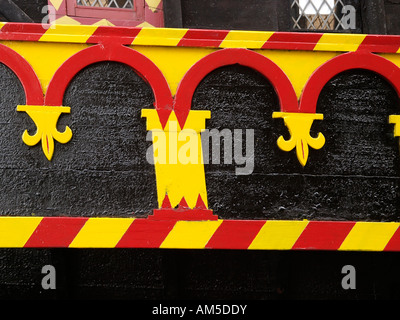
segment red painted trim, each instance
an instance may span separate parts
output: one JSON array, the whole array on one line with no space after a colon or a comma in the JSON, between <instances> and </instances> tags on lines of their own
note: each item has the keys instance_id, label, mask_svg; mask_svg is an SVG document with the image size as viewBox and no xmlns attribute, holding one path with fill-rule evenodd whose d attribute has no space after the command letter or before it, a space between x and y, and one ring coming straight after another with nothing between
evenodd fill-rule
<instances>
[{"instance_id":1,"label":"red painted trim","mask_svg":"<svg viewBox=\"0 0 400 320\"><path fill-rule=\"evenodd\" d=\"M235 64L239 64L253 69L259 72L269 80L275 89L280 102L280 107L283 112L297 112L298 108L298 103L295 91L290 81L286 75L274 62L262 55L253 51L245 49L223 49L212 53L200 60L191 67L179 84L176 95L174 109L178 120L182 129L191 108L192 98L197 87L204 77L217 68Z\"/></svg>"},{"instance_id":2,"label":"red painted trim","mask_svg":"<svg viewBox=\"0 0 400 320\"><path fill-rule=\"evenodd\" d=\"M47 30L41 24L23 23L7 23L0 29L0 40L11 40L38 41Z\"/></svg>"},{"instance_id":3,"label":"red painted trim","mask_svg":"<svg viewBox=\"0 0 400 320\"><path fill-rule=\"evenodd\" d=\"M24 247L68 247L73 240L82 228L88 219L89 218L73 217L47 217L43 218L34 232L28 240Z\"/></svg>"},{"instance_id":4,"label":"red painted trim","mask_svg":"<svg viewBox=\"0 0 400 320\"><path fill-rule=\"evenodd\" d=\"M88 44L111 43L115 43L125 45L130 45L141 30L143 28L129 28L119 27L99 26L92 35L87 41ZM115 34L117 32L119 36L116 39Z\"/></svg>"},{"instance_id":5,"label":"red painted trim","mask_svg":"<svg viewBox=\"0 0 400 320\"><path fill-rule=\"evenodd\" d=\"M60 68L56 72L49 84L45 99L45 104L51 106L58 106L62 105L65 91L67 87L77 73L86 67L97 62L108 61L113 61L125 64L133 68L152 88L155 98L155 103L154 105L158 112L162 124L164 127L172 110L172 95L168 84L163 74L152 61L140 53L130 48L118 45L97 45L92 47L82 50L64 62Z\"/></svg>"},{"instance_id":6,"label":"red painted trim","mask_svg":"<svg viewBox=\"0 0 400 320\"><path fill-rule=\"evenodd\" d=\"M400 228L398 228L386 246L383 251L400 251Z\"/></svg>"},{"instance_id":7,"label":"red painted trim","mask_svg":"<svg viewBox=\"0 0 400 320\"><path fill-rule=\"evenodd\" d=\"M11 69L16 75L19 79L24 89L26 97L26 105L43 105L43 93L41 85L39 80L34 70L31 66L23 57L13 50L4 45L0 44L0 63L2 63Z\"/></svg>"},{"instance_id":8,"label":"red painted trim","mask_svg":"<svg viewBox=\"0 0 400 320\"><path fill-rule=\"evenodd\" d=\"M321 33L308 33L298 34L290 32L275 32L262 47L262 49L279 49L283 47L289 50L313 50L323 34Z\"/></svg>"},{"instance_id":9,"label":"red painted trim","mask_svg":"<svg viewBox=\"0 0 400 320\"><path fill-rule=\"evenodd\" d=\"M121 239L116 246L118 248L128 248L132 247L141 248L156 248L160 246L174 226L176 222L174 221L157 221L137 219L132 222L132 223Z\"/></svg>"},{"instance_id":10,"label":"red painted trim","mask_svg":"<svg viewBox=\"0 0 400 320\"><path fill-rule=\"evenodd\" d=\"M201 209L193 208L195 209L185 208L176 209L153 209L153 215L149 215L148 218L150 220L156 220L160 221L162 220L177 221L181 220L188 221L203 221L207 220L214 221L218 220L218 216L212 214L214 211L206 209Z\"/></svg>"},{"instance_id":11,"label":"red painted trim","mask_svg":"<svg viewBox=\"0 0 400 320\"><path fill-rule=\"evenodd\" d=\"M305 249L328 250L337 250L341 245L355 224L355 222L320 222L310 221L292 248L293 249Z\"/></svg>"},{"instance_id":12,"label":"red painted trim","mask_svg":"<svg viewBox=\"0 0 400 320\"><path fill-rule=\"evenodd\" d=\"M207 220L218 220L218 216L213 215L213 211L208 209L199 194L195 207L192 209L189 207L184 197L181 200L177 208L172 208L168 195L166 194L162 203L161 208L153 210L153 215L149 215L147 219L154 220L173 220L175 221L180 220L191 221L198 220L196 221Z\"/></svg>"},{"instance_id":13,"label":"red painted trim","mask_svg":"<svg viewBox=\"0 0 400 320\"><path fill-rule=\"evenodd\" d=\"M305 50L309 51L313 50L323 34L319 33L283 32L274 32L268 40L263 44L262 49L293 50ZM189 29L177 45L182 46L205 47L212 47L217 48L222 42L231 30L211 30ZM29 24L7 22L2 28L0 32L0 40L7 40L37 41L46 30L42 28L42 24L35 23ZM357 50L379 53L396 53L400 47L400 35L367 35ZM118 19L108 20L112 23L122 28L133 29L139 24L145 21L156 27L164 27L163 16L162 1L156 12L152 12L146 4L144 9L145 14L142 20L124 20ZM72 16L71 17L83 24L92 24L102 19L107 17L103 15L96 18ZM56 14L57 19L66 15L65 2L63 2ZM119 39L121 30L120 28L114 28L114 31L110 33L117 43L121 42ZM123 34L131 32L127 30L122 32Z\"/></svg>"},{"instance_id":14,"label":"red painted trim","mask_svg":"<svg viewBox=\"0 0 400 320\"><path fill-rule=\"evenodd\" d=\"M259 232L262 227L265 223L265 221L244 221L224 220L221 224L208 242L205 248L220 249L247 249L250 245Z\"/></svg>"},{"instance_id":15,"label":"red painted trim","mask_svg":"<svg viewBox=\"0 0 400 320\"><path fill-rule=\"evenodd\" d=\"M40 223L32 232L28 240L22 247L29 248L67 248L80 233L85 224L90 218L86 217L43 217ZM358 222L352 221L309 221L294 245L286 249L293 250L321 250L330 251L339 250L344 241L351 235L352 229ZM260 233L267 220L223 220L214 232L206 245L204 249L233 249L246 250ZM177 221L159 221L140 218L132 219L127 230L120 237L115 247L120 248L160 248L176 225ZM392 236L383 251L400 252L400 227L396 231Z\"/></svg>"},{"instance_id":16,"label":"red painted trim","mask_svg":"<svg viewBox=\"0 0 400 320\"><path fill-rule=\"evenodd\" d=\"M399 50L400 46L400 36L391 36L371 35L367 35L359 47L357 51L380 52L391 53L395 53Z\"/></svg>"},{"instance_id":17,"label":"red painted trim","mask_svg":"<svg viewBox=\"0 0 400 320\"><path fill-rule=\"evenodd\" d=\"M300 105L299 112L306 113L317 113L317 104L320 93L324 87L332 78L341 73L348 70L361 69L372 71L380 75L388 81L394 88L400 97L400 68L390 61L384 58L374 54L360 51L361 52L353 52L340 55L332 59L325 63L316 70L309 79L304 88L300 101Z\"/></svg>"},{"instance_id":18,"label":"red painted trim","mask_svg":"<svg viewBox=\"0 0 400 320\"><path fill-rule=\"evenodd\" d=\"M209 30L189 29L183 37L178 44L178 46L187 46L214 47L218 47L222 42L225 38L229 32L228 30Z\"/></svg>"}]
</instances>

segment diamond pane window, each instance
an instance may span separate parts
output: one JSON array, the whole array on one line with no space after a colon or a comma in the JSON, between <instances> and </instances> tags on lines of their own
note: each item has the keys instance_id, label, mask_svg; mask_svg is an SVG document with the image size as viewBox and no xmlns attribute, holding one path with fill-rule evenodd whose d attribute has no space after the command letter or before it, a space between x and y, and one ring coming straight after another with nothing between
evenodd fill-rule
<instances>
[{"instance_id":1,"label":"diamond pane window","mask_svg":"<svg viewBox=\"0 0 400 320\"><path fill-rule=\"evenodd\" d=\"M96 7L111 8L132 9L134 8L133 1L134 0L76 0L77 4L77 5L89 7Z\"/></svg>"},{"instance_id":2,"label":"diamond pane window","mask_svg":"<svg viewBox=\"0 0 400 320\"><path fill-rule=\"evenodd\" d=\"M328 30L337 31L346 29L346 28L342 20L342 11L344 4L342 0L292 0L291 9L292 7L292 13L293 29L298 30Z\"/></svg>"}]
</instances>

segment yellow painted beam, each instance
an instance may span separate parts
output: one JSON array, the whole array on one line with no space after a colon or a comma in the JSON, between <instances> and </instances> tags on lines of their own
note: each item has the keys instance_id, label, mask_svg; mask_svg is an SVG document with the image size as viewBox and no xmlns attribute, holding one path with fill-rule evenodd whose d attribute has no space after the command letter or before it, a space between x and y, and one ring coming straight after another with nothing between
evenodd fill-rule
<instances>
[{"instance_id":1,"label":"yellow painted beam","mask_svg":"<svg viewBox=\"0 0 400 320\"><path fill-rule=\"evenodd\" d=\"M101 248L111 248L115 247L118 242L135 219L131 218L89 218L81 230L74 239L71 243L69 247L74 248L88 248L92 247Z\"/></svg>"},{"instance_id":2,"label":"yellow painted beam","mask_svg":"<svg viewBox=\"0 0 400 320\"><path fill-rule=\"evenodd\" d=\"M357 50L359 46L363 41L367 35L357 34L333 34L325 33L321 38L314 48L314 51L337 51L348 52L346 51L352 52Z\"/></svg>"},{"instance_id":3,"label":"yellow painted beam","mask_svg":"<svg viewBox=\"0 0 400 320\"><path fill-rule=\"evenodd\" d=\"M32 234L35 230L43 218L41 217L0 217L0 247L23 247Z\"/></svg>"},{"instance_id":4,"label":"yellow painted beam","mask_svg":"<svg viewBox=\"0 0 400 320\"><path fill-rule=\"evenodd\" d=\"M168 235L159 248L179 248L183 249L187 248L194 249L200 249L204 248L211 237L215 232L222 222L222 220L216 221L178 221L175 226Z\"/></svg>"},{"instance_id":5,"label":"yellow painted beam","mask_svg":"<svg viewBox=\"0 0 400 320\"><path fill-rule=\"evenodd\" d=\"M265 43L275 32L240 31L230 31L223 41L219 47L224 48L243 48L260 49Z\"/></svg>"},{"instance_id":6,"label":"yellow painted beam","mask_svg":"<svg viewBox=\"0 0 400 320\"><path fill-rule=\"evenodd\" d=\"M142 28L138 35L137 35L131 45L145 45L168 46L176 46L187 31L189 29L177 29L171 28L167 29L161 28Z\"/></svg>"},{"instance_id":7,"label":"yellow painted beam","mask_svg":"<svg viewBox=\"0 0 400 320\"><path fill-rule=\"evenodd\" d=\"M381 222L357 222L340 247L339 250L344 251L354 250L361 251L382 251L390 240L400 224L391 222L387 223Z\"/></svg>"},{"instance_id":8,"label":"yellow painted beam","mask_svg":"<svg viewBox=\"0 0 400 320\"><path fill-rule=\"evenodd\" d=\"M309 222L305 220L301 221L276 221L272 220L266 222L250 245L248 249L273 250L290 250L293 246Z\"/></svg>"},{"instance_id":9,"label":"yellow painted beam","mask_svg":"<svg viewBox=\"0 0 400 320\"><path fill-rule=\"evenodd\" d=\"M76 43L84 43L91 37L98 27L94 25L92 26L70 25L55 24L45 32L42 36L39 41L44 42L55 42Z\"/></svg>"}]
</instances>

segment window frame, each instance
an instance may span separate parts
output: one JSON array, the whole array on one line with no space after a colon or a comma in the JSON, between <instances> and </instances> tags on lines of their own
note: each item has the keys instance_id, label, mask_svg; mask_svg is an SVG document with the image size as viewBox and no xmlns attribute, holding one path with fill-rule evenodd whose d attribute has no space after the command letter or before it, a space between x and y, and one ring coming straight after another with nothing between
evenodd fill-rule
<instances>
[{"instance_id":1,"label":"window frame","mask_svg":"<svg viewBox=\"0 0 400 320\"><path fill-rule=\"evenodd\" d=\"M127 21L136 22L144 20L144 6L145 8L144 0L133 0L133 8L116 8L100 7L82 6L77 4L77 0L66 0L66 12L68 16L75 17L83 18L102 19L112 20Z\"/></svg>"}]
</instances>

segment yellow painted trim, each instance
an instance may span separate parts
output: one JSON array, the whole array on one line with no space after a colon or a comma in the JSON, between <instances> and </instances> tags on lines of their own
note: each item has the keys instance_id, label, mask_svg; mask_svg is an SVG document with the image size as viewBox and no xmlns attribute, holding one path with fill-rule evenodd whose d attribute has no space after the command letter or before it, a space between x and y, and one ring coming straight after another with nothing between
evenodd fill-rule
<instances>
[{"instance_id":1,"label":"yellow painted trim","mask_svg":"<svg viewBox=\"0 0 400 320\"><path fill-rule=\"evenodd\" d=\"M43 41L65 43L86 43L87 39L94 33L99 25L110 25L111 23L105 19L103 19L92 25L82 25L79 21L67 16L63 16L54 21L51 28L47 30L39 41ZM158 28L151 26L149 23L145 22L137 26L142 28L132 43L133 45L154 46L176 46L180 41L189 29L185 28ZM269 39L275 32L263 31L230 30L218 48L239 48L260 49ZM316 45L313 51L328 51L339 52L356 51L367 35L368 34L354 34L324 33ZM4 26L8 22L0 22L0 28ZM287 50L290 51L298 51L296 50ZM400 53L400 48L397 52Z\"/></svg>"},{"instance_id":2,"label":"yellow painted trim","mask_svg":"<svg viewBox=\"0 0 400 320\"><path fill-rule=\"evenodd\" d=\"M158 7L161 2L161 0L145 0L145 1L149 8L152 12L156 12L156 11Z\"/></svg>"},{"instance_id":3,"label":"yellow painted trim","mask_svg":"<svg viewBox=\"0 0 400 320\"><path fill-rule=\"evenodd\" d=\"M357 222L352 229L338 250L346 251L346 250L369 251L382 251L385 247L394 234L398 227L399 227L400 223L394 223L390 222L386 223L380 222Z\"/></svg>"},{"instance_id":4,"label":"yellow painted trim","mask_svg":"<svg viewBox=\"0 0 400 320\"><path fill-rule=\"evenodd\" d=\"M50 3L54 6L56 10L59 10L60 5L62 4L63 0L50 0Z\"/></svg>"},{"instance_id":5,"label":"yellow painted trim","mask_svg":"<svg viewBox=\"0 0 400 320\"><path fill-rule=\"evenodd\" d=\"M276 221L272 220L266 222L250 245L248 249L273 250L290 250L293 246L309 222L307 220L299 221Z\"/></svg>"},{"instance_id":6,"label":"yellow painted trim","mask_svg":"<svg viewBox=\"0 0 400 320\"><path fill-rule=\"evenodd\" d=\"M68 16L63 16L59 18L52 22L50 23L55 26L56 25L60 25L58 24L65 25L80 25L82 24L78 21Z\"/></svg>"},{"instance_id":7,"label":"yellow painted trim","mask_svg":"<svg viewBox=\"0 0 400 320\"><path fill-rule=\"evenodd\" d=\"M9 247L18 248L23 247L37 227L43 218L41 217L0 217L0 247Z\"/></svg>"},{"instance_id":8,"label":"yellow painted trim","mask_svg":"<svg viewBox=\"0 0 400 320\"><path fill-rule=\"evenodd\" d=\"M400 115L390 115L389 118L389 122L390 124L394 124L394 137L399 137L400 135Z\"/></svg>"},{"instance_id":9,"label":"yellow painted trim","mask_svg":"<svg viewBox=\"0 0 400 320\"><path fill-rule=\"evenodd\" d=\"M331 34L325 33L321 38L315 47L313 51L345 51L343 52L352 51L356 51L361 43L362 43L366 36L367 35L355 34Z\"/></svg>"},{"instance_id":10,"label":"yellow painted trim","mask_svg":"<svg viewBox=\"0 0 400 320\"><path fill-rule=\"evenodd\" d=\"M179 248L183 249L187 248L194 249L203 249L222 222L222 219L217 221L178 221L161 245L160 248Z\"/></svg>"},{"instance_id":11,"label":"yellow painted trim","mask_svg":"<svg viewBox=\"0 0 400 320\"><path fill-rule=\"evenodd\" d=\"M275 63L283 70L290 80L296 92L297 97L300 99L303 88L315 70L329 60L337 56L338 52L312 51L298 51L276 50L257 49L256 52L270 59Z\"/></svg>"},{"instance_id":12,"label":"yellow painted trim","mask_svg":"<svg viewBox=\"0 0 400 320\"><path fill-rule=\"evenodd\" d=\"M190 48L186 47L174 47L152 46L145 46L142 45L138 46L132 46L132 48L149 58L161 71L166 79L170 87L172 95L175 95L178 86L184 76L193 65L201 59L209 54L218 50L214 48L194 47Z\"/></svg>"},{"instance_id":13,"label":"yellow painted trim","mask_svg":"<svg viewBox=\"0 0 400 320\"><path fill-rule=\"evenodd\" d=\"M275 32L261 32L253 31L255 32L243 31L230 31L223 41L220 45L221 48L245 48L258 49L262 47L265 43Z\"/></svg>"},{"instance_id":14,"label":"yellow painted trim","mask_svg":"<svg viewBox=\"0 0 400 320\"><path fill-rule=\"evenodd\" d=\"M74 248L95 247L98 248L111 248L115 247L118 242L124 234L134 220L134 218L89 218L81 230L74 239L71 243L69 247Z\"/></svg>"},{"instance_id":15,"label":"yellow painted trim","mask_svg":"<svg viewBox=\"0 0 400 320\"><path fill-rule=\"evenodd\" d=\"M146 45L167 46L176 46L185 34L188 29L160 28L142 28L138 35L135 38L132 43L132 45Z\"/></svg>"},{"instance_id":16,"label":"yellow painted trim","mask_svg":"<svg viewBox=\"0 0 400 320\"><path fill-rule=\"evenodd\" d=\"M33 67L43 87L43 93L46 93L48 85L58 68L68 59L75 54L89 47L87 44L66 44L54 42L40 42L18 41L0 41L0 43L14 50L26 59L31 66Z\"/></svg>"},{"instance_id":17,"label":"yellow painted trim","mask_svg":"<svg viewBox=\"0 0 400 320\"><path fill-rule=\"evenodd\" d=\"M42 36L39 41L44 42L55 42L76 43L85 43L91 37L98 27L99 26L95 26L67 25L55 24L45 32Z\"/></svg>"}]
</instances>

